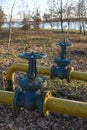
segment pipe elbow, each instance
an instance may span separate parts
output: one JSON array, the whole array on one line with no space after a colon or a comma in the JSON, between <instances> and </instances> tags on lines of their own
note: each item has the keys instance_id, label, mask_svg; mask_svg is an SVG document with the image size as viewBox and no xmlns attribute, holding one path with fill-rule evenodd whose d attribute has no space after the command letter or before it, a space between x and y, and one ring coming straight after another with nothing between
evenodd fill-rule
<instances>
[{"instance_id":1,"label":"pipe elbow","mask_svg":"<svg viewBox=\"0 0 87 130\"><path fill-rule=\"evenodd\" d=\"M15 64L11 66L10 66L7 71L6 74L7 81L8 80L13 80L14 78L14 72L19 71L25 71L26 72L28 68L28 65L26 64Z\"/></svg>"}]
</instances>

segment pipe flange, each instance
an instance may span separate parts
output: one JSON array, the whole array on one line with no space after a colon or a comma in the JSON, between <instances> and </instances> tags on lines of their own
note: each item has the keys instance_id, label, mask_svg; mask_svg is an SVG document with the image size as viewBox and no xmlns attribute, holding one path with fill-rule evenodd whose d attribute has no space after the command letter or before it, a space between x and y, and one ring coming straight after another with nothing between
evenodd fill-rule
<instances>
[{"instance_id":1,"label":"pipe flange","mask_svg":"<svg viewBox=\"0 0 87 130\"><path fill-rule=\"evenodd\" d=\"M45 93L43 104L43 114L44 116L48 116L48 115L50 111L48 109L47 111L46 104L46 103L49 97L53 96L52 95L50 91L49 91Z\"/></svg>"},{"instance_id":2,"label":"pipe flange","mask_svg":"<svg viewBox=\"0 0 87 130\"><path fill-rule=\"evenodd\" d=\"M17 102L20 94L20 90L21 92L20 88L18 88L15 93L14 104L14 109L19 109L18 105L17 107Z\"/></svg>"},{"instance_id":3,"label":"pipe flange","mask_svg":"<svg viewBox=\"0 0 87 130\"><path fill-rule=\"evenodd\" d=\"M74 67L70 67L69 66L68 71L67 81L70 82L71 78L71 75L74 70Z\"/></svg>"}]
</instances>

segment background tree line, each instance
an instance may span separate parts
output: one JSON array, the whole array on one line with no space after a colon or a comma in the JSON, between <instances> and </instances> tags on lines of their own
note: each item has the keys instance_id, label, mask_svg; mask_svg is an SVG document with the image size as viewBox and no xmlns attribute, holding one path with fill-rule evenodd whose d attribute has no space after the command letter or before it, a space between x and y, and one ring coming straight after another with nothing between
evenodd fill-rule
<instances>
[{"instance_id":1,"label":"background tree line","mask_svg":"<svg viewBox=\"0 0 87 130\"><path fill-rule=\"evenodd\" d=\"M38 33L39 33L40 24L43 23L43 24L49 22L52 29L53 29L56 21L57 27L59 26L59 21L61 24L61 31L63 34L65 27L63 25L64 22L67 22L68 28L68 32L70 29L70 22L78 22L79 26L79 31L85 35L86 33L87 17L87 0L78 0L76 3L68 0L66 0L64 3L63 0L48 0L48 9L44 12L42 16L41 17L41 13L38 6L35 10L34 12L28 11L26 14L26 11L21 12L21 8L19 12L18 12L20 16L19 22L20 21L22 25L22 29L27 30L31 30L31 28L35 29L37 34ZM1 30L3 23L6 22L6 18L9 25L9 33L8 48L9 48L11 40L12 34L12 24L14 20L13 17L14 13L14 9L17 5L19 1L15 0L14 0L10 8L9 20L8 21L8 16L5 14L3 9L2 8L2 4L0 7L0 30ZM29 6L26 6L26 10L29 10L28 7ZM22 1L20 1L20 4L23 4ZM22 16L22 20L21 18ZM43 27L44 29L44 26Z\"/></svg>"},{"instance_id":2,"label":"background tree line","mask_svg":"<svg viewBox=\"0 0 87 130\"><path fill-rule=\"evenodd\" d=\"M29 11L27 14L24 11L23 13L23 17L21 22L22 22L24 30L25 29L29 28L30 29L32 23L34 25L32 26L38 30L39 26L39 24L42 22L46 23L44 22L50 22L50 25L53 29L54 23L55 22L57 22L57 24L60 20L61 24L61 31L62 33L64 29L63 25L63 21L64 22L66 21L68 24L68 31L70 28L70 22L73 22L78 21L79 23L79 29L81 34L83 32L85 35L85 26L87 23L87 0L78 0L78 2L76 3L71 2L73 1L69 2L70 1L66 0L66 2L63 2L63 0L48 0L48 8L47 10L43 15L42 17L41 15L38 7L37 6L35 12L32 12L31 15ZM4 20L6 20L5 14L4 13L4 9L3 11L1 5L0 8L0 28L4 22ZM12 17L13 13L13 10L15 6L17 0L14 0L14 2L11 8L9 24L9 26L11 26L11 22L13 21ZM33 23L30 22L33 21Z\"/></svg>"}]
</instances>

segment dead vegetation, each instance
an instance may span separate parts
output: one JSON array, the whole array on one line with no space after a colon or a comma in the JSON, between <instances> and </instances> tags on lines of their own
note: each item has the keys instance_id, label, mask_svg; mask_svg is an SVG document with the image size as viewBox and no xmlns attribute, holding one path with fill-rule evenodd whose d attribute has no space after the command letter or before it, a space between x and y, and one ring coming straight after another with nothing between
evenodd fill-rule
<instances>
[{"instance_id":1,"label":"dead vegetation","mask_svg":"<svg viewBox=\"0 0 87 130\"><path fill-rule=\"evenodd\" d=\"M38 65L46 66L50 66L50 68L53 63L54 65L54 58L58 56L60 51L60 48L56 46L56 42L63 41L64 41L64 37L66 37L68 42L73 43L73 46L67 48L67 58L68 56L72 58L72 61L70 65L74 67L76 69L75 70L87 72L87 36L84 36L80 34L69 34L65 33L61 34L62 33L56 33L49 30L46 31L40 30L39 35L35 35L37 34L33 31L25 33L23 30L14 30L12 35L12 39L10 47L10 49L8 52L7 45L7 37L2 38L4 34L3 34L0 40L0 71L2 72L3 70L6 71L10 65L14 64L15 63L27 63L27 61L22 59L18 58L18 54L21 53L31 51L37 51L48 54L47 55L46 59L42 59L37 61ZM38 111L32 112L28 112L27 110L23 110L18 113L20 114L13 113L11 107L9 106L1 105L0 103L0 130L59 130L87 130L87 119L78 117L69 116L65 114L56 113L52 113L47 117L43 117L36 112ZM56 96L62 98L72 99L80 101L87 101L87 83L83 81L71 81L71 83L67 83L65 79L62 81L58 79L52 80L51 81L49 77L46 77L48 82L47 88L44 89L48 90L52 90L51 91L55 97ZM2 87L1 84L1 78L0 81L0 88Z\"/></svg>"}]
</instances>

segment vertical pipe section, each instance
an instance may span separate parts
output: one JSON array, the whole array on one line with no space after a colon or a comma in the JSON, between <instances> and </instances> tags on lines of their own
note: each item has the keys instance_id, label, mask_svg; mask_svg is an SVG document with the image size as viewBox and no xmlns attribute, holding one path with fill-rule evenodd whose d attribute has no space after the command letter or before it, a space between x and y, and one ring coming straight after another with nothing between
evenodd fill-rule
<instances>
[{"instance_id":1,"label":"vertical pipe section","mask_svg":"<svg viewBox=\"0 0 87 130\"><path fill-rule=\"evenodd\" d=\"M0 104L8 104L13 106L15 94L14 92L10 92L2 90L0 90Z\"/></svg>"},{"instance_id":2,"label":"vertical pipe section","mask_svg":"<svg viewBox=\"0 0 87 130\"><path fill-rule=\"evenodd\" d=\"M64 114L68 114L73 116L86 117L87 117L87 103L83 102L80 102L72 100L63 99L51 97L48 97L43 104L43 113L46 117L48 113L51 112L59 112Z\"/></svg>"},{"instance_id":3,"label":"vertical pipe section","mask_svg":"<svg viewBox=\"0 0 87 130\"><path fill-rule=\"evenodd\" d=\"M14 72L18 71L22 71L26 72L28 69L28 65L22 64L13 64L15 65L11 65L8 69L6 73L6 76L7 80L11 80L14 81Z\"/></svg>"}]
</instances>

